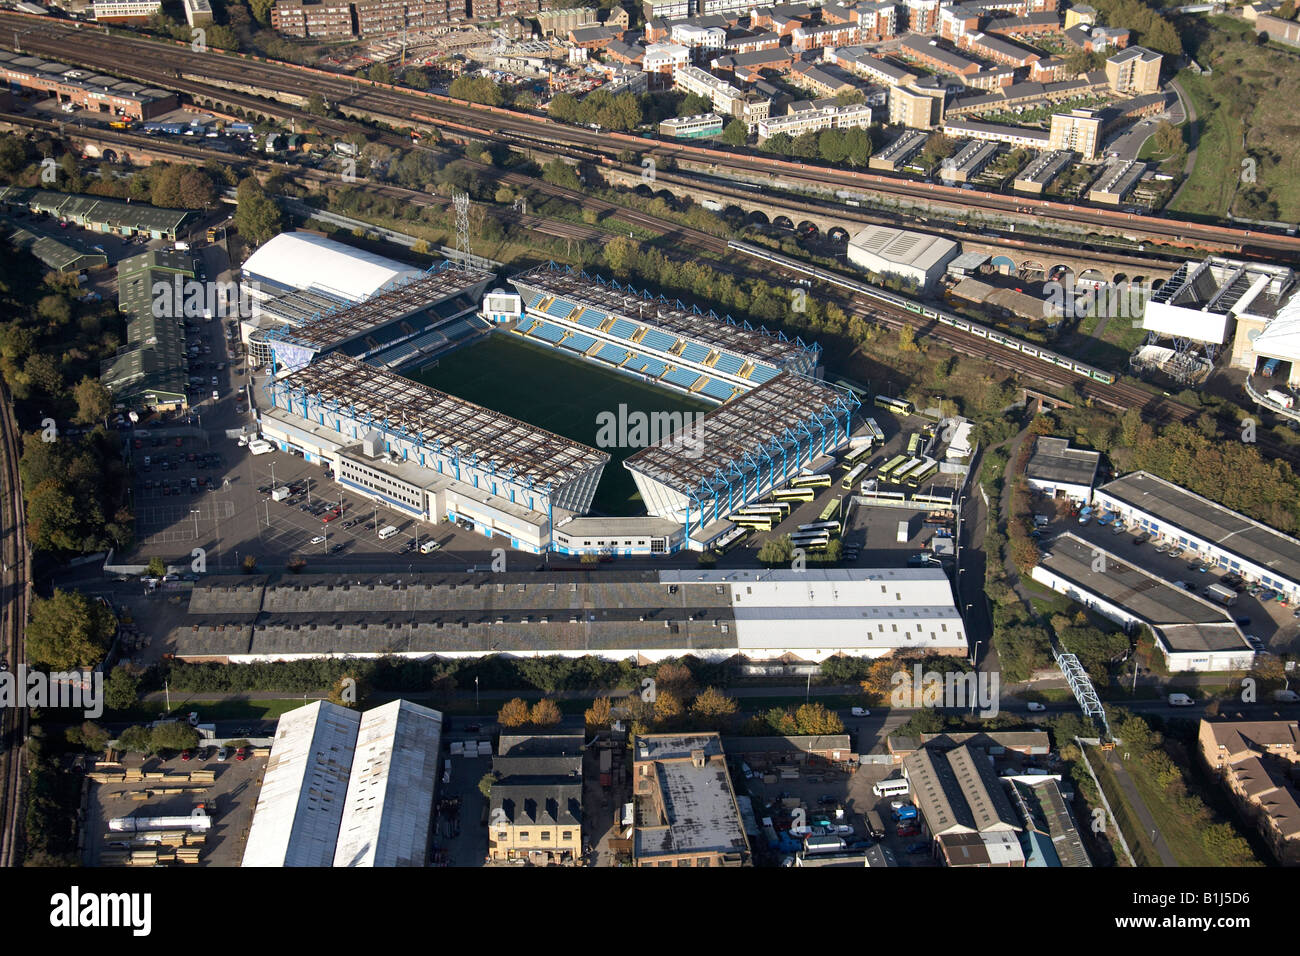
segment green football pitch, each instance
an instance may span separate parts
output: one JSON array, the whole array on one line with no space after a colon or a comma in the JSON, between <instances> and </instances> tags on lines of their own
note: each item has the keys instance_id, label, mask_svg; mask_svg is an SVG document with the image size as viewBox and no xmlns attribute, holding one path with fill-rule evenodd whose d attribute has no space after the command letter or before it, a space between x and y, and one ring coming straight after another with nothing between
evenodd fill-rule
<instances>
[{"instance_id":1,"label":"green football pitch","mask_svg":"<svg viewBox=\"0 0 1300 956\"><path fill-rule=\"evenodd\" d=\"M481 342L444 356L436 366L415 375L417 381L519 419L592 447L597 447L597 415L605 410L617 415L621 403L631 412L686 412L710 410L713 404L690 399L676 392L644 384L629 377L559 353L550 348L527 343L518 335L501 331ZM636 448L613 447L602 449L611 455L593 500L592 513L619 516L642 514L645 510L631 475L621 464Z\"/></svg>"}]
</instances>

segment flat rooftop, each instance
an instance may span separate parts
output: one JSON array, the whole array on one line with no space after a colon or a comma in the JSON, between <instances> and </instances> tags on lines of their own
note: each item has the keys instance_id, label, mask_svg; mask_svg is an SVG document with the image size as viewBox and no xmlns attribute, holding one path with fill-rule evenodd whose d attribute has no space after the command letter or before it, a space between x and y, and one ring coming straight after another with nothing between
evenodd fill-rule
<instances>
[{"instance_id":1,"label":"flat rooftop","mask_svg":"<svg viewBox=\"0 0 1300 956\"><path fill-rule=\"evenodd\" d=\"M1026 476L1032 480L1090 486L1094 479L1100 458L1099 452L1070 448L1068 439L1045 436L1038 436L1026 467Z\"/></svg>"},{"instance_id":2,"label":"flat rooftop","mask_svg":"<svg viewBox=\"0 0 1300 956\"><path fill-rule=\"evenodd\" d=\"M1214 544L1229 554L1268 569L1300 587L1300 541L1165 480L1145 472L1134 472L1105 484L1097 490Z\"/></svg>"},{"instance_id":3,"label":"flat rooftop","mask_svg":"<svg viewBox=\"0 0 1300 956\"><path fill-rule=\"evenodd\" d=\"M1223 608L1142 570L1123 558L1067 532L1047 541L1040 565L1061 578L1126 610L1157 630L1171 651L1186 652L1248 650L1248 646L1230 614ZM1101 556L1105 559L1104 570L1092 570Z\"/></svg>"}]
</instances>

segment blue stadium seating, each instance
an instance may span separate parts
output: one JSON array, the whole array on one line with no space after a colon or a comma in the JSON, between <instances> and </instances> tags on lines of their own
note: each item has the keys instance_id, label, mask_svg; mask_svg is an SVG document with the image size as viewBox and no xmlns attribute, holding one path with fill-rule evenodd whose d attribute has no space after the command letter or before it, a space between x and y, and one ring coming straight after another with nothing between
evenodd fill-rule
<instances>
[{"instance_id":1,"label":"blue stadium seating","mask_svg":"<svg viewBox=\"0 0 1300 956\"><path fill-rule=\"evenodd\" d=\"M432 330L410 340L409 344L415 348L422 350L431 346L437 346L446 344L448 340L441 330Z\"/></svg>"},{"instance_id":2,"label":"blue stadium seating","mask_svg":"<svg viewBox=\"0 0 1300 956\"><path fill-rule=\"evenodd\" d=\"M728 400L731 397L733 390L732 386L716 379L710 379L699 391L711 397L724 401Z\"/></svg>"},{"instance_id":3,"label":"blue stadium seating","mask_svg":"<svg viewBox=\"0 0 1300 956\"><path fill-rule=\"evenodd\" d=\"M531 337L538 338L556 345L564 335L564 330L548 323L541 323L532 333Z\"/></svg>"},{"instance_id":4,"label":"blue stadium seating","mask_svg":"<svg viewBox=\"0 0 1300 956\"><path fill-rule=\"evenodd\" d=\"M535 293L527 300L527 308L536 308L538 304L547 297L541 293Z\"/></svg>"},{"instance_id":5,"label":"blue stadium seating","mask_svg":"<svg viewBox=\"0 0 1300 956\"><path fill-rule=\"evenodd\" d=\"M593 338L585 335L574 333L562 343L563 347L582 353L584 353L597 341Z\"/></svg>"},{"instance_id":6,"label":"blue stadium seating","mask_svg":"<svg viewBox=\"0 0 1300 956\"><path fill-rule=\"evenodd\" d=\"M697 363L701 363L710 355L710 350L697 344L692 343L688 343L682 351L681 356L684 360Z\"/></svg>"},{"instance_id":7,"label":"blue stadium seating","mask_svg":"<svg viewBox=\"0 0 1300 956\"><path fill-rule=\"evenodd\" d=\"M417 354L417 350L411 342L405 342L384 351L373 357L376 365L391 365L396 362Z\"/></svg>"},{"instance_id":8,"label":"blue stadium seating","mask_svg":"<svg viewBox=\"0 0 1300 956\"><path fill-rule=\"evenodd\" d=\"M667 367L665 363L659 360L652 358L645 358L640 369L642 373L655 378L662 376Z\"/></svg>"},{"instance_id":9,"label":"blue stadium seating","mask_svg":"<svg viewBox=\"0 0 1300 956\"><path fill-rule=\"evenodd\" d=\"M726 353L722 353L713 367L721 372L729 374L737 374L744 364L741 359L733 355Z\"/></svg>"},{"instance_id":10,"label":"blue stadium seating","mask_svg":"<svg viewBox=\"0 0 1300 956\"><path fill-rule=\"evenodd\" d=\"M595 355L596 358L609 362L616 365L622 363L627 355L627 350L611 344L605 344L601 348Z\"/></svg>"},{"instance_id":11,"label":"blue stadium seating","mask_svg":"<svg viewBox=\"0 0 1300 956\"><path fill-rule=\"evenodd\" d=\"M762 365L756 365L748 378L757 384L762 384L770 380L779 374L778 370Z\"/></svg>"},{"instance_id":12,"label":"blue stadium seating","mask_svg":"<svg viewBox=\"0 0 1300 956\"><path fill-rule=\"evenodd\" d=\"M623 319L616 319L609 331L609 333L619 338L630 339L638 327L633 323Z\"/></svg>"},{"instance_id":13,"label":"blue stadium seating","mask_svg":"<svg viewBox=\"0 0 1300 956\"><path fill-rule=\"evenodd\" d=\"M602 313L590 309L586 309L576 322L582 326L595 329L599 327L605 320L608 316Z\"/></svg>"},{"instance_id":14,"label":"blue stadium seating","mask_svg":"<svg viewBox=\"0 0 1300 956\"><path fill-rule=\"evenodd\" d=\"M668 351L677 341L676 337L655 329L649 329L639 344L646 349L664 352Z\"/></svg>"},{"instance_id":15,"label":"blue stadium seating","mask_svg":"<svg viewBox=\"0 0 1300 956\"><path fill-rule=\"evenodd\" d=\"M546 313L556 318L563 319L567 318L575 309L576 305L565 300L558 299L545 309Z\"/></svg>"},{"instance_id":16,"label":"blue stadium seating","mask_svg":"<svg viewBox=\"0 0 1300 956\"><path fill-rule=\"evenodd\" d=\"M699 377L699 373L694 371L677 368L667 372L661 379L664 381L683 388L689 388Z\"/></svg>"}]
</instances>

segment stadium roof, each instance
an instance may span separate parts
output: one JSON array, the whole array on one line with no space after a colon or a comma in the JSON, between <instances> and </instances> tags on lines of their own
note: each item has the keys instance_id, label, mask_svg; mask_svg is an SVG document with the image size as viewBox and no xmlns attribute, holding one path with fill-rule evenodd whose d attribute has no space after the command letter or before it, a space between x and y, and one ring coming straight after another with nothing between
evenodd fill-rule
<instances>
[{"instance_id":1,"label":"stadium roof","mask_svg":"<svg viewBox=\"0 0 1300 956\"><path fill-rule=\"evenodd\" d=\"M400 699L365 712L361 717L333 863L340 867L375 866L424 866L427 858L435 780L440 770L442 716L439 712Z\"/></svg>"},{"instance_id":2,"label":"stadium roof","mask_svg":"<svg viewBox=\"0 0 1300 956\"><path fill-rule=\"evenodd\" d=\"M1100 491L1214 544L1225 552L1272 571L1293 583L1300 584L1300 541L1210 500L1148 473L1140 471L1123 476L1100 487Z\"/></svg>"},{"instance_id":3,"label":"stadium roof","mask_svg":"<svg viewBox=\"0 0 1300 956\"><path fill-rule=\"evenodd\" d=\"M328 349L472 290L480 294L493 277L491 273L473 268L456 268L445 261L427 273L401 274L384 283L381 288L353 303L333 303L314 315L303 318L293 327L268 333L268 338L280 338L309 349ZM310 295L329 296L328 291L315 287L306 291ZM299 299L301 305L311 299Z\"/></svg>"},{"instance_id":4,"label":"stadium roof","mask_svg":"<svg viewBox=\"0 0 1300 956\"><path fill-rule=\"evenodd\" d=\"M396 280L421 276L420 269L307 232L286 232L274 237L254 252L244 263L243 272L248 280L267 282L282 289L315 289L330 295L354 301L365 299Z\"/></svg>"},{"instance_id":5,"label":"stadium roof","mask_svg":"<svg viewBox=\"0 0 1300 956\"><path fill-rule=\"evenodd\" d=\"M773 449L802 446L824 432L825 424L834 428L837 416L848 416L857 403L853 396L819 380L785 373L715 408L691 428L665 438L625 459L624 466L683 494L713 497L709 485L718 477L739 468L745 472L757 466L758 461L769 458ZM755 462L751 467L745 459Z\"/></svg>"},{"instance_id":6,"label":"stadium roof","mask_svg":"<svg viewBox=\"0 0 1300 956\"><path fill-rule=\"evenodd\" d=\"M680 337L780 367L801 360L807 352L820 352L820 346L805 344L800 338L790 339L783 334L707 312L678 300L673 300L591 273L576 271L550 263L514 276L509 281L522 290L528 288L575 303L588 305L615 316L676 334Z\"/></svg>"},{"instance_id":7,"label":"stadium roof","mask_svg":"<svg viewBox=\"0 0 1300 956\"><path fill-rule=\"evenodd\" d=\"M335 850L361 714L323 700L286 712L280 719L244 852L242 866L294 866L328 867L334 862Z\"/></svg>"},{"instance_id":8,"label":"stadium roof","mask_svg":"<svg viewBox=\"0 0 1300 956\"><path fill-rule=\"evenodd\" d=\"M334 404L339 412L359 420L370 419L435 449L457 449L460 458L473 460L483 467L488 461L517 480L529 478L542 485L559 486L609 462L609 455L529 424L333 352L300 369L275 384L277 388L318 396L324 405Z\"/></svg>"}]
</instances>

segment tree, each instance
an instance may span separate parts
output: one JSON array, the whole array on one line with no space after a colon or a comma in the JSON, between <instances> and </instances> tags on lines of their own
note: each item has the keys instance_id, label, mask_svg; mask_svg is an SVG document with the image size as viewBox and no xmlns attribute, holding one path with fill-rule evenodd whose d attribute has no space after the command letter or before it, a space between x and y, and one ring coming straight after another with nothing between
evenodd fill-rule
<instances>
[{"instance_id":1,"label":"tree","mask_svg":"<svg viewBox=\"0 0 1300 956\"><path fill-rule=\"evenodd\" d=\"M498 714L498 721L504 728L516 728L528 723L530 716L528 704L521 698L513 698L505 703L501 708Z\"/></svg>"},{"instance_id":2,"label":"tree","mask_svg":"<svg viewBox=\"0 0 1300 956\"><path fill-rule=\"evenodd\" d=\"M347 674L339 677L334 684L328 699L331 703L353 709L359 709L369 693L370 687L362 676Z\"/></svg>"},{"instance_id":3,"label":"tree","mask_svg":"<svg viewBox=\"0 0 1300 956\"><path fill-rule=\"evenodd\" d=\"M81 746L90 753L99 753L105 750L111 735L96 723L87 720L79 726L69 727L65 733L67 740L72 744Z\"/></svg>"},{"instance_id":4,"label":"tree","mask_svg":"<svg viewBox=\"0 0 1300 956\"><path fill-rule=\"evenodd\" d=\"M123 666L119 665L112 669L105 686L105 705L110 710L118 711L130 709L135 706L138 701L139 678L134 675Z\"/></svg>"},{"instance_id":5,"label":"tree","mask_svg":"<svg viewBox=\"0 0 1300 956\"><path fill-rule=\"evenodd\" d=\"M561 711L553 699L543 698L534 704L531 711L529 722L535 726L544 727L554 726L560 723L562 719Z\"/></svg>"},{"instance_id":6,"label":"tree","mask_svg":"<svg viewBox=\"0 0 1300 956\"><path fill-rule=\"evenodd\" d=\"M76 591L64 591L56 588L49 599L34 596L27 628L27 652L33 662L57 671L63 671L90 666L102 659L116 628L116 621L111 611L104 605Z\"/></svg>"},{"instance_id":7,"label":"tree","mask_svg":"<svg viewBox=\"0 0 1300 956\"><path fill-rule=\"evenodd\" d=\"M612 705L609 697L601 697L594 700L592 707L585 710L584 715L585 724L591 730L608 727L612 719Z\"/></svg>"},{"instance_id":8,"label":"tree","mask_svg":"<svg viewBox=\"0 0 1300 956\"><path fill-rule=\"evenodd\" d=\"M656 693L668 691L682 697L688 696L694 691L694 677L689 667L682 663L675 661L665 661L659 665L655 672L655 683Z\"/></svg>"},{"instance_id":9,"label":"tree","mask_svg":"<svg viewBox=\"0 0 1300 956\"><path fill-rule=\"evenodd\" d=\"M281 209L266 193L260 183L253 176L241 180L236 190L237 207L234 219L236 229L250 244L259 245L279 234L283 227L283 215Z\"/></svg>"},{"instance_id":10,"label":"tree","mask_svg":"<svg viewBox=\"0 0 1300 956\"><path fill-rule=\"evenodd\" d=\"M179 721L169 721L155 725L150 734L150 747L152 752L190 749L197 746L200 738L198 731L187 723Z\"/></svg>"},{"instance_id":11,"label":"tree","mask_svg":"<svg viewBox=\"0 0 1300 956\"><path fill-rule=\"evenodd\" d=\"M490 770L482 776L477 785L479 791L485 799L490 801L492 788L499 778L498 774Z\"/></svg>"},{"instance_id":12,"label":"tree","mask_svg":"<svg viewBox=\"0 0 1300 956\"><path fill-rule=\"evenodd\" d=\"M789 536L785 535L780 538L770 539L765 542L759 550L757 557L760 562L768 566L789 563L793 556L793 547Z\"/></svg>"},{"instance_id":13,"label":"tree","mask_svg":"<svg viewBox=\"0 0 1300 956\"><path fill-rule=\"evenodd\" d=\"M328 115L328 109L326 101L322 94L318 92L314 92L309 95L306 108L308 112L315 116L324 117Z\"/></svg>"},{"instance_id":14,"label":"tree","mask_svg":"<svg viewBox=\"0 0 1300 956\"><path fill-rule=\"evenodd\" d=\"M746 144L749 133L748 126L741 119L734 119L724 127L721 136L723 142L734 147L739 147Z\"/></svg>"},{"instance_id":15,"label":"tree","mask_svg":"<svg viewBox=\"0 0 1300 956\"><path fill-rule=\"evenodd\" d=\"M159 578L163 577L167 572L165 563L161 557L155 556L150 559L147 568L147 574L152 577Z\"/></svg>"},{"instance_id":16,"label":"tree","mask_svg":"<svg viewBox=\"0 0 1300 956\"><path fill-rule=\"evenodd\" d=\"M91 425L100 422L106 421L112 409L112 401L111 394L99 379L86 376L73 388L73 396L79 408L73 420L79 424Z\"/></svg>"},{"instance_id":17,"label":"tree","mask_svg":"<svg viewBox=\"0 0 1300 956\"><path fill-rule=\"evenodd\" d=\"M387 65L382 63L375 63L369 69L368 74L368 78L373 82L385 84L392 84L392 78L391 72Z\"/></svg>"},{"instance_id":18,"label":"tree","mask_svg":"<svg viewBox=\"0 0 1300 956\"><path fill-rule=\"evenodd\" d=\"M148 728L137 725L128 728L121 733L118 738L119 747L128 752L151 753L151 734Z\"/></svg>"},{"instance_id":19,"label":"tree","mask_svg":"<svg viewBox=\"0 0 1300 956\"><path fill-rule=\"evenodd\" d=\"M257 556L249 554L251 555L246 555L242 563L243 572L250 574L256 572L258 561Z\"/></svg>"},{"instance_id":20,"label":"tree","mask_svg":"<svg viewBox=\"0 0 1300 956\"><path fill-rule=\"evenodd\" d=\"M739 710L738 702L734 699L726 696L714 687L710 686L704 689L695 699L690 708L691 713L697 717L708 718L729 717L735 715Z\"/></svg>"},{"instance_id":21,"label":"tree","mask_svg":"<svg viewBox=\"0 0 1300 956\"><path fill-rule=\"evenodd\" d=\"M654 718L658 725L668 725L681 717L684 712L684 708L680 699L677 694L669 690L657 690L653 706Z\"/></svg>"},{"instance_id":22,"label":"tree","mask_svg":"<svg viewBox=\"0 0 1300 956\"><path fill-rule=\"evenodd\" d=\"M795 713L795 720L799 735L825 735L842 734L844 730L843 722L837 714L829 710L821 702L802 704Z\"/></svg>"}]
</instances>

